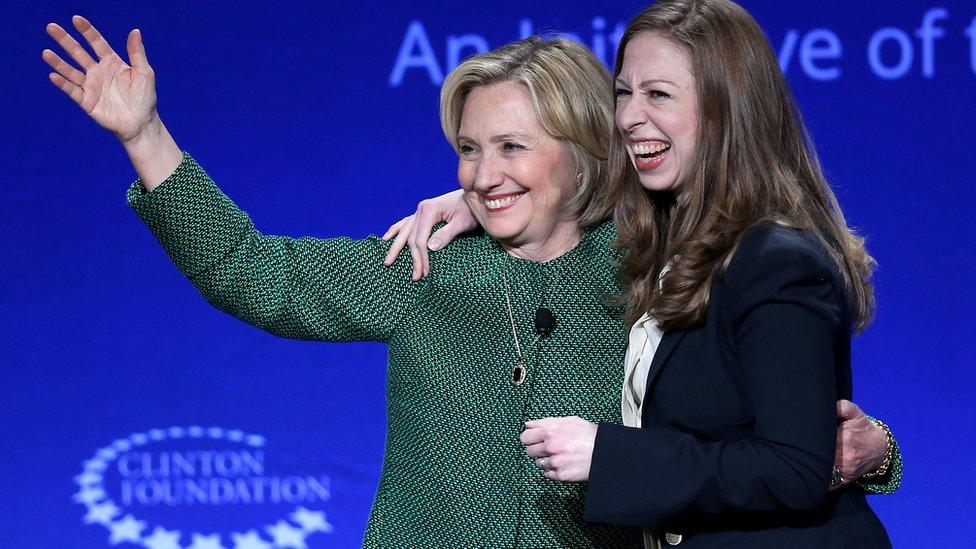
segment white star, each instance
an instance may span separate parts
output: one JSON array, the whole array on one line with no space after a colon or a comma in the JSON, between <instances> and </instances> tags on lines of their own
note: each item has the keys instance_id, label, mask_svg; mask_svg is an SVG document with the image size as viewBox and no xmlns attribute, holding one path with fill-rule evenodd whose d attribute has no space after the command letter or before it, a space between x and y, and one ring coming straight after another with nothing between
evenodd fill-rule
<instances>
[{"instance_id":1,"label":"white star","mask_svg":"<svg viewBox=\"0 0 976 549\"><path fill-rule=\"evenodd\" d=\"M189 549L225 549L221 543L219 534L213 534L208 536L204 536L198 533L194 533L192 537L192 544L186 548Z\"/></svg>"},{"instance_id":2,"label":"white star","mask_svg":"<svg viewBox=\"0 0 976 549\"><path fill-rule=\"evenodd\" d=\"M215 439L219 439L223 438L224 432L223 428L217 427L211 427L207 429L207 433L208 437Z\"/></svg>"},{"instance_id":3,"label":"white star","mask_svg":"<svg viewBox=\"0 0 976 549\"><path fill-rule=\"evenodd\" d=\"M107 524L110 530L110 537L109 541L113 546L125 541L137 542L141 540L141 532L145 527L145 522L136 520L131 514L123 518L121 521Z\"/></svg>"},{"instance_id":4,"label":"white star","mask_svg":"<svg viewBox=\"0 0 976 549\"><path fill-rule=\"evenodd\" d=\"M119 513L120 509L113 502L109 501L102 504L96 505L89 508L87 513L83 519L86 524L99 523L107 525L111 522L112 518Z\"/></svg>"},{"instance_id":5,"label":"white star","mask_svg":"<svg viewBox=\"0 0 976 549\"><path fill-rule=\"evenodd\" d=\"M305 533L300 529L294 527L281 519L273 526L264 528L274 539L274 545L281 547L290 547L296 549L306 549L305 538Z\"/></svg>"},{"instance_id":6,"label":"white star","mask_svg":"<svg viewBox=\"0 0 976 549\"><path fill-rule=\"evenodd\" d=\"M243 440L244 434L241 430L231 430L226 433L226 438L230 440L235 442L239 442Z\"/></svg>"},{"instance_id":7,"label":"white star","mask_svg":"<svg viewBox=\"0 0 976 549\"><path fill-rule=\"evenodd\" d=\"M265 437L258 435L248 435L246 438L246 444L247 444L253 447L259 447L265 445Z\"/></svg>"},{"instance_id":8,"label":"white star","mask_svg":"<svg viewBox=\"0 0 976 549\"><path fill-rule=\"evenodd\" d=\"M131 442L125 439L118 439L112 442L112 447L119 451L126 451L132 447Z\"/></svg>"},{"instance_id":9,"label":"white star","mask_svg":"<svg viewBox=\"0 0 976 549\"><path fill-rule=\"evenodd\" d=\"M180 531L168 531L158 525L151 535L143 539L143 544L149 549L183 549L179 541L180 535Z\"/></svg>"},{"instance_id":10,"label":"white star","mask_svg":"<svg viewBox=\"0 0 976 549\"><path fill-rule=\"evenodd\" d=\"M87 471L82 474L75 477L76 483L82 486L89 486L96 483L102 479L101 475L95 472L91 471Z\"/></svg>"},{"instance_id":11,"label":"white star","mask_svg":"<svg viewBox=\"0 0 976 549\"><path fill-rule=\"evenodd\" d=\"M256 531L250 530L245 534L232 533L231 536L233 539L235 544L233 549L271 549L272 545L260 538Z\"/></svg>"},{"instance_id":12,"label":"white star","mask_svg":"<svg viewBox=\"0 0 976 549\"><path fill-rule=\"evenodd\" d=\"M159 441L166 438L166 431L159 429L153 429L148 432L150 438L155 441Z\"/></svg>"},{"instance_id":13,"label":"white star","mask_svg":"<svg viewBox=\"0 0 976 549\"><path fill-rule=\"evenodd\" d=\"M84 487L73 496L75 501L90 505L102 499L106 494L104 490L100 488Z\"/></svg>"},{"instance_id":14,"label":"white star","mask_svg":"<svg viewBox=\"0 0 976 549\"><path fill-rule=\"evenodd\" d=\"M187 429L187 433L190 437L195 438L200 438L203 436L204 432L203 428L198 426L192 426Z\"/></svg>"},{"instance_id":15,"label":"white star","mask_svg":"<svg viewBox=\"0 0 976 549\"><path fill-rule=\"evenodd\" d=\"M327 522L325 512L314 512L303 507L298 507L296 511L291 516L293 521L301 525L303 531L309 533L319 531L327 533L333 531L333 526Z\"/></svg>"},{"instance_id":16,"label":"white star","mask_svg":"<svg viewBox=\"0 0 976 549\"><path fill-rule=\"evenodd\" d=\"M135 433L131 434L129 438L133 444L140 446L146 444L148 440L148 435L141 433Z\"/></svg>"},{"instance_id":17,"label":"white star","mask_svg":"<svg viewBox=\"0 0 976 549\"><path fill-rule=\"evenodd\" d=\"M87 471L101 471L105 469L107 465L105 461L97 458L93 458L84 462L84 469Z\"/></svg>"},{"instance_id":18,"label":"white star","mask_svg":"<svg viewBox=\"0 0 976 549\"><path fill-rule=\"evenodd\" d=\"M185 434L185 430L180 427L169 427L168 433L170 438L178 438L176 439L182 438Z\"/></svg>"},{"instance_id":19,"label":"white star","mask_svg":"<svg viewBox=\"0 0 976 549\"><path fill-rule=\"evenodd\" d=\"M118 452L112 448L108 447L99 450L96 454L96 456L105 460L113 460L118 454Z\"/></svg>"}]
</instances>

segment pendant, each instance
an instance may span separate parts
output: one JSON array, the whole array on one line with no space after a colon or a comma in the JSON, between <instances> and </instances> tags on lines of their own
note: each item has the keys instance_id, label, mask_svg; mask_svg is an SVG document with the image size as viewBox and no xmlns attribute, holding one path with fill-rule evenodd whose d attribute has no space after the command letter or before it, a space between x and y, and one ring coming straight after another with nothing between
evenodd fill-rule
<instances>
[{"instance_id":1,"label":"pendant","mask_svg":"<svg viewBox=\"0 0 976 549\"><path fill-rule=\"evenodd\" d=\"M517 387L524 383L524 382L527 377L527 369L525 365L520 361L514 365L512 369L511 380L511 384Z\"/></svg>"}]
</instances>

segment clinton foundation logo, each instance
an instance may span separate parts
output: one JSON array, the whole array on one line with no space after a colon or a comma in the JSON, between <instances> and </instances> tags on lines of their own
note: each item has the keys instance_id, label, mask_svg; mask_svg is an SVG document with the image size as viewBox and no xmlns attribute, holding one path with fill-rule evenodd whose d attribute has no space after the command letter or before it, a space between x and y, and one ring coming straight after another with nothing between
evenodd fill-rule
<instances>
[{"instance_id":1,"label":"clinton foundation logo","mask_svg":"<svg viewBox=\"0 0 976 549\"><path fill-rule=\"evenodd\" d=\"M306 548L308 537L329 534L333 528L322 509L330 497L329 477L296 470L295 460L276 459L263 436L217 427L204 428L193 426L150 430L113 441L84 463L84 470L75 479L78 489L73 499L85 507L82 522L106 528L108 545L133 544L150 549L237 549Z\"/></svg>"}]
</instances>

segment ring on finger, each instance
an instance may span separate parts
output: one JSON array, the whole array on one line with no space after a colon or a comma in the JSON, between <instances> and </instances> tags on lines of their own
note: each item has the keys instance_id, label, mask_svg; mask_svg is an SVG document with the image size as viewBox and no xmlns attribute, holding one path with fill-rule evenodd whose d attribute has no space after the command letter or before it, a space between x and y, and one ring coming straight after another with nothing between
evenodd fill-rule
<instances>
[{"instance_id":1,"label":"ring on finger","mask_svg":"<svg viewBox=\"0 0 976 549\"><path fill-rule=\"evenodd\" d=\"M837 486L845 483L846 480L841 473L840 469L835 465L832 471L832 476L830 486Z\"/></svg>"}]
</instances>

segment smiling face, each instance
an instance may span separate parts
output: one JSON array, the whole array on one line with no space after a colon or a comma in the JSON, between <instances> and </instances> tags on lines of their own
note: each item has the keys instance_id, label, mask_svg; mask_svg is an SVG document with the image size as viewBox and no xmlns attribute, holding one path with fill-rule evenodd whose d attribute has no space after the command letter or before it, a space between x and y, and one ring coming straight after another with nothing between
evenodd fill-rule
<instances>
[{"instance_id":1,"label":"smiling face","mask_svg":"<svg viewBox=\"0 0 976 549\"><path fill-rule=\"evenodd\" d=\"M655 191L674 191L690 177L694 161L697 141L699 110L690 54L684 48L658 33L649 31L637 34L626 45L620 72L616 80L616 125L643 187Z\"/></svg>"},{"instance_id":2,"label":"smiling face","mask_svg":"<svg viewBox=\"0 0 976 549\"><path fill-rule=\"evenodd\" d=\"M471 89L464 104L457 141L459 152L458 176L468 204L480 224L514 256L540 261L556 257L572 248L579 240L578 221L567 206L576 189L576 178L562 144L546 132L539 124L528 90L523 84L511 80Z\"/></svg>"}]
</instances>

